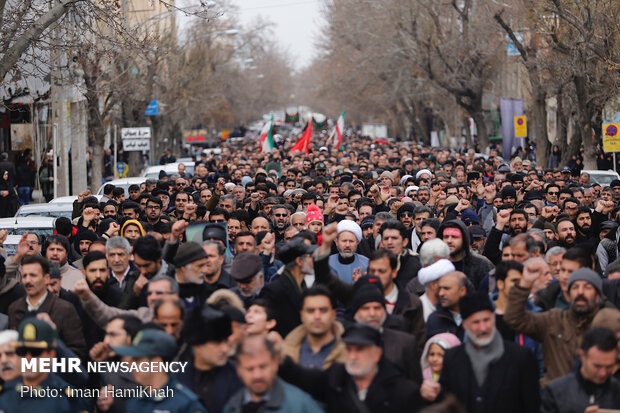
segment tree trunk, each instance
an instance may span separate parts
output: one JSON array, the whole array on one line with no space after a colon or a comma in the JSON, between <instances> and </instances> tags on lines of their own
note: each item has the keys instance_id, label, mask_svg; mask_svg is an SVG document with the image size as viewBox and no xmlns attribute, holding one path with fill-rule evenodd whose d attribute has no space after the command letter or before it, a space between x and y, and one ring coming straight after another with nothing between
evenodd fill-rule
<instances>
[{"instance_id":1,"label":"tree trunk","mask_svg":"<svg viewBox=\"0 0 620 413\"><path fill-rule=\"evenodd\" d=\"M484 114L482 110L471 113L471 115L476 125L478 141L479 149L484 152L488 146L489 142L488 129L487 131L486 121L484 117Z\"/></svg>"},{"instance_id":2,"label":"tree trunk","mask_svg":"<svg viewBox=\"0 0 620 413\"><path fill-rule=\"evenodd\" d=\"M103 139L100 143L96 143L97 138L93 138L92 148L93 152L92 157L92 183L91 187L93 191L95 191L102 186L103 164Z\"/></svg>"},{"instance_id":3,"label":"tree trunk","mask_svg":"<svg viewBox=\"0 0 620 413\"><path fill-rule=\"evenodd\" d=\"M577 103L577 112L578 132L584 147L584 157L583 161L585 169L597 169L596 160L596 143L593 136L593 130L591 121L592 117L592 114L595 110L588 101L587 86L587 80L581 76L575 76L573 80L576 89L575 92Z\"/></svg>"},{"instance_id":4,"label":"tree trunk","mask_svg":"<svg viewBox=\"0 0 620 413\"><path fill-rule=\"evenodd\" d=\"M536 142L536 159L537 165L546 168L551 150L551 145L548 138L547 124L546 93L542 92L540 93L536 93L536 96L532 112L532 127L535 132Z\"/></svg>"}]
</instances>

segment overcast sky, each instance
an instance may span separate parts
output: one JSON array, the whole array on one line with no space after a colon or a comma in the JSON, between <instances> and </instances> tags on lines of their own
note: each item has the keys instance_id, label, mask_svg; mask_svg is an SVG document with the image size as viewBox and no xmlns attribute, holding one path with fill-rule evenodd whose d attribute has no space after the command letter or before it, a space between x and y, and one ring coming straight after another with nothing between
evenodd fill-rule
<instances>
[{"instance_id":1,"label":"overcast sky","mask_svg":"<svg viewBox=\"0 0 620 413\"><path fill-rule=\"evenodd\" d=\"M231 0L237 5L239 12L238 18L243 25L247 26L258 17L273 23L272 29L276 41L288 50L295 59L295 68L299 69L309 64L314 54L314 47L316 38L324 21L320 15L322 0ZM176 15L180 30L193 19L178 11ZM176 0L175 4L178 8L182 8L199 4L199 0Z\"/></svg>"},{"instance_id":2,"label":"overcast sky","mask_svg":"<svg viewBox=\"0 0 620 413\"><path fill-rule=\"evenodd\" d=\"M244 25L260 16L274 23L273 29L277 42L288 48L295 60L296 69L301 68L309 63L313 56L314 43L319 32L318 28L323 22L320 13L322 0L235 0L239 8L241 21Z\"/></svg>"}]
</instances>

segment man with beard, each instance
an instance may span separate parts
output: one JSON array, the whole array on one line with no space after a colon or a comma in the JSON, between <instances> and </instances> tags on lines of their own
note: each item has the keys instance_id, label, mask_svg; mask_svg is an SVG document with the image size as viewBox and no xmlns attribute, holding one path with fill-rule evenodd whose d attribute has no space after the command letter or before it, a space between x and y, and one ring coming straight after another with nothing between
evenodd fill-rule
<instances>
[{"instance_id":1,"label":"man with beard","mask_svg":"<svg viewBox=\"0 0 620 413\"><path fill-rule=\"evenodd\" d=\"M438 281L438 290L439 303L436 307L436 311L429 315L426 326L427 330L427 338L443 333L450 333L455 335L461 340L463 340L464 334L462 323L462 318L459 305L460 298L466 295L470 289L470 284L465 274L459 271L452 271L442 276Z\"/></svg>"},{"instance_id":2,"label":"man with beard","mask_svg":"<svg viewBox=\"0 0 620 413\"><path fill-rule=\"evenodd\" d=\"M580 243L588 241L593 241L592 238L591 228L592 224L592 213L589 207L584 206L580 206L577 211L576 217L574 221L576 232L576 242Z\"/></svg>"},{"instance_id":3,"label":"man with beard","mask_svg":"<svg viewBox=\"0 0 620 413\"><path fill-rule=\"evenodd\" d=\"M445 394L454 394L468 412L486 411L491 412L538 412L540 403L537 363L532 353L527 349L520 347L511 341L504 341L496 328L493 307L486 292L477 292L461 298L459 304L467 339L463 344L447 351L444 357L443 369L438 383L425 381L421 391L423 397L434 402L440 391Z\"/></svg>"},{"instance_id":4,"label":"man with beard","mask_svg":"<svg viewBox=\"0 0 620 413\"><path fill-rule=\"evenodd\" d=\"M339 253L329 256L329 264L331 269L338 277L342 281L352 284L355 280L354 274L360 276L365 272L368 265L368 258L355 252L359 243L362 239L362 232L361 228L356 222L344 219L337 224L338 235L336 239L336 243Z\"/></svg>"},{"instance_id":5,"label":"man with beard","mask_svg":"<svg viewBox=\"0 0 620 413\"><path fill-rule=\"evenodd\" d=\"M308 392L318 401L324 404L328 413L355 413L360 412L383 413L397 413L409 411L416 411L422 407L417 387L414 383L406 379L394 364L385 357L383 347L383 338L380 331L370 326L356 323L348 327L342 338L347 348L345 364L335 363L325 371L303 368L287 357L280 367L280 376L288 382ZM272 337L277 340L276 348L280 347L281 338Z\"/></svg>"},{"instance_id":6,"label":"man with beard","mask_svg":"<svg viewBox=\"0 0 620 413\"><path fill-rule=\"evenodd\" d=\"M169 268L166 262L162 260L162 251L160 246L156 239L149 235L137 238L133 246L133 251L134 263L138 270L139 274L136 278L128 278L120 304L120 308L133 309L145 305L146 299L144 288L148 281L157 275L168 274Z\"/></svg>"},{"instance_id":7,"label":"man with beard","mask_svg":"<svg viewBox=\"0 0 620 413\"><path fill-rule=\"evenodd\" d=\"M341 339L344 329L341 323L336 320L335 302L329 290L324 286L318 285L304 291L301 315L302 324L290 332L284 340L284 352L294 361L303 367L326 370L335 362L343 363L346 359L346 349Z\"/></svg>"},{"instance_id":8,"label":"man with beard","mask_svg":"<svg viewBox=\"0 0 620 413\"><path fill-rule=\"evenodd\" d=\"M411 243L410 243L412 251L417 252L419 247L422 242L420 234L421 234L422 225L421 225L423 221L432 218L432 211L427 207L423 206L419 206L414 209L413 226L411 233Z\"/></svg>"},{"instance_id":9,"label":"man with beard","mask_svg":"<svg viewBox=\"0 0 620 413\"><path fill-rule=\"evenodd\" d=\"M61 235L50 235L46 240L44 250L45 258L59 264L61 272L61 287L71 291L76 282L84 278L82 274L78 269L68 264L68 259L70 248L70 244L67 238Z\"/></svg>"},{"instance_id":10,"label":"man with beard","mask_svg":"<svg viewBox=\"0 0 620 413\"><path fill-rule=\"evenodd\" d=\"M438 237L446 243L450 249L450 259L457 271L462 271L473 284L477 288L486 275L494 268L493 264L486 258L470 250L470 242L468 230L464 223L460 220L451 220L443 223L438 232ZM489 244L489 240L487 240L487 245Z\"/></svg>"},{"instance_id":11,"label":"man with beard","mask_svg":"<svg viewBox=\"0 0 620 413\"><path fill-rule=\"evenodd\" d=\"M576 234L575 227L572 221L568 218L564 217L559 220L556 224L556 236L557 244L560 246L568 249L574 246L576 239Z\"/></svg>"},{"instance_id":12,"label":"man with beard","mask_svg":"<svg viewBox=\"0 0 620 413\"><path fill-rule=\"evenodd\" d=\"M103 302L108 306L117 307L121 299L122 293L117 284L112 282L105 254L98 251L94 251L85 255L83 259L85 279L91 291ZM82 312L81 317L84 328L84 336L89 348L96 343L102 340L104 335L104 331L98 327L87 315Z\"/></svg>"},{"instance_id":13,"label":"man with beard","mask_svg":"<svg viewBox=\"0 0 620 413\"><path fill-rule=\"evenodd\" d=\"M546 371L542 384L547 383L570 372L574 364L579 344L583 336L590 326L592 320L598 311L602 288L602 280L599 274L588 268L580 268L571 273L568 283L568 290L570 298L570 306L568 310L554 308L548 311L537 313L528 312L525 310L533 284L541 275L546 267L538 260L529 260L524 267L523 276L511 289L504 318L505 323L517 332L522 333L542 343L543 359Z\"/></svg>"},{"instance_id":14,"label":"man with beard","mask_svg":"<svg viewBox=\"0 0 620 413\"><path fill-rule=\"evenodd\" d=\"M274 330L284 336L301 323L300 315L302 291L306 289L305 276L315 274L312 254L318 246L308 244L301 238L295 238L290 242L283 246L278 253L278 258L284 263L284 269L279 278L265 286L261 291L260 295L274 311L275 317L278 321ZM329 240L330 246L333 239ZM326 238L324 233L324 243Z\"/></svg>"},{"instance_id":15,"label":"man with beard","mask_svg":"<svg viewBox=\"0 0 620 413\"><path fill-rule=\"evenodd\" d=\"M275 235L276 237L276 242L281 242L284 238L284 230L289 226L290 213L288 209L285 205L281 204L277 204L272 207L271 212L271 218Z\"/></svg>"},{"instance_id":16,"label":"man with beard","mask_svg":"<svg viewBox=\"0 0 620 413\"><path fill-rule=\"evenodd\" d=\"M305 413L310 412L323 413L323 411L313 398L296 387L289 384L277 377L280 355L274 345L265 336L255 335L245 338L240 344L237 359L237 372L245 386L236 393L228 402L224 409L224 413L247 412L274 412Z\"/></svg>"},{"instance_id":17,"label":"man with beard","mask_svg":"<svg viewBox=\"0 0 620 413\"><path fill-rule=\"evenodd\" d=\"M488 237L482 254L489 259L493 264L497 264L501 259L501 251L500 247L505 240L509 237L513 237L519 234L525 233L527 230L528 217L526 212L522 209L516 209L512 210L506 209L501 209L497 214L495 226L491 230Z\"/></svg>"},{"instance_id":18,"label":"man with beard","mask_svg":"<svg viewBox=\"0 0 620 413\"><path fill-rule=\"evenodd\" d=\"M198 243L190 241L180 245L174 259L174 263L176 271L176 279L179 284L179 295L185 306L188 309L205 302L211 292L205 281L205 276L207 269L207 262L209 258L206 252Z\"/></svg>"},{"instance_id":19,"label":"man with beard","mask_svg":"<svg viewBox=\"0 0 620 413\"><path fill-rule=\"evenodd\" d=\"M242 252L236 255L232 265L231 276L235 281L237 285L231 289L235 293L239 296L243 302L245 308L248 309L253 301L257 298L264 285L264 271L263 262L259 255L249 251L247 252Z\"/></svg>"},{"instance_id":20,"label":"man with beard","mask_svg":"<svg viewBox=\"0 0 620 413\"><path fill-rule=\"evenodd\" d=\"M82 230L77 232L73 245L75 251L79 256L80 258L72 262L73 266L79 269L83 269L83 258L89 251L90 246L93 242L99 238L97 234L93 231L89 230Z\"/></svg>"}]
</instances>

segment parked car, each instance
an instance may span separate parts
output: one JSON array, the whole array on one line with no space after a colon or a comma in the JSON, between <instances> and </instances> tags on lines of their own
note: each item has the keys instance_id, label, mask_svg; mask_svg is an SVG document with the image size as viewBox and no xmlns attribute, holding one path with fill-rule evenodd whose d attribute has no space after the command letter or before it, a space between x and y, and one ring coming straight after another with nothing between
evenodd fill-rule
<instances>
[{"instance_id":1,"label":"parked car","mask_svg":"<svg viewBox=\"0 0 620 413\"><path fill-rule=\"evenodd\" d=\"M67 203L53 202L53 200L49 203L24 205L19 208L14 217L40 216L47 217L66 217L71 218L73 207L73 203Z\"/></svg>"},{"instance_id":2,"label":"parked car","mask_svg":"<svg viewBox=\"0 0 620 413\"><path fill-rule=\"evenodd\" d=\"M2 247L7 255L8 256L12 256L16 254L17 252L17 247L22 237L22 235L8 235L3 244L2 243Z\"/></svg>"},{"instance_id":3,"label":"parked car","mask_svg":"<svg viewBox=\"0 0 620 413\"><path fill-rule=\"evenodd\" d=\"M164 165L157 165L148 167L143 171L142 176L148 178L158 179L160 171L164 171L168 175L178 174L178 166L180 162L177 162ZM185 172L194 175L194 165L195 167L193 160L188 162L182 162L185 166Z\"/></svg>"},{"instance_id":4,"label":"parked car","mask_svg":"<svg viewBox=\"0 0 620 413\"><path fill-rule=\"evenodd\" d=\"M48 236L53 234L56 217L27 216L29 217L22 217L0 218L0 230L5 229L7 230L9 235L22 235L30 232L35 233L41 236Z\"/></svg>"},{"instance_id":5,"label":"parked car","mask_svg":"<svg viewBox=\"0 0 620 413\"><path fill-rule=\"evenodd\" d=\"M606 170L608 171L600 170L582 170L582 174L584 171L590 175L590 180L591 184L597 183L604 187L609 185L612 181L616 179L620 179L620 175L616 172L612 170Z\"/></svg>"},{"instance_id":6,"label":"parked car","mask_svg":"<svg viewBox=\"0 0 620 413\"><path fill-rule=\"evenodd\" d=\"M74 201L78 199L76 195L71 195L73 196L68 196L58 197L51 200L48 204L60 203L61 204L73 204ZM95 194L94 196L100 201L103 196L103 194Z\"/></svg>"},{"instance_id":7,"label":"parked car","mask_svg":"<svg viewBox=\"0 0 620 413\"><path fill-rule=\"evenodd\" d=\"M129 178L125 178L109 181L102 185L97 192L97 195L103 195L104 186L108 184L112 184L116 187L122 187L125 192L125 197L128 198L129 196L128 190L129 186L135 184L140 185L146 181L147 177L131 177Z\"/></svg>"}]
</instances>

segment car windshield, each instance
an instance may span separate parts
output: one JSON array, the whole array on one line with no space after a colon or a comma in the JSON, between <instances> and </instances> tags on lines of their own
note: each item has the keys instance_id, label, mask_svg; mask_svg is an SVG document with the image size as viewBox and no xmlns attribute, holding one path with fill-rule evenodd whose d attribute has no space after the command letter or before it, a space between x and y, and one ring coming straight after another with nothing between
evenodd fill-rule
<instances>
[{"instance_id":1,"label":"car windshield","mask_svg":"<svg viewBox=\"0 0 620 413\"><path fill-rule=\"evenodd\" d=\"M615 179L617 179L615 175L607 174L592 174L591 176L591 180L602 185L608 185Z\"/></svg>"},{"instance_id":2,"label":"car windshield","mask_svg":"<svg viewBox=\"0 0 620 413\"><path fill-rule=\"evenodd\" d=\"M46 236L53 235L54 228L20 228L22 227L18 228L7 229L10 236L11 235L22 235L28 233L34 233L38 235L42 235Z\"/></svg>"},{"instance_id":3,"label":"car windshield","mask_svg":"<svg viewBox=\"0 0 620 413\"><path fill-rule=\"evenodd\" d=\"M72 218L72 210L53 210L51 211L34 211L18 212L15 216L22 217L34 216L53 217L63 217Z\"/></svg>"}]
</instances>

